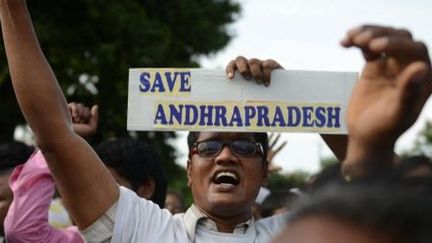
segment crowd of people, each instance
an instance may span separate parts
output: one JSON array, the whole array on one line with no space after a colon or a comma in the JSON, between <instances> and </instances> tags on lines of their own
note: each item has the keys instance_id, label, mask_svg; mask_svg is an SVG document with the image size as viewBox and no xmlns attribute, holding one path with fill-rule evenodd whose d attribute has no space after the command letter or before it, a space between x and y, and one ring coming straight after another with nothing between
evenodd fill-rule
<instances>
[{"instance_id":1,"label":"crowd of people","mask_svg":"<svg viewBox=\"0 0 432 243\"><path fill-rule=\"evenodd\" d=\"M360 49L364 57L365 64L351 95L346 118L348 137L322 136L341 163L320 173L305 189L275 192L258 200L269 172L278 169L268 163L280 149L269 143L268 133L214 132L189 132L187 139L189 154L187 164L187 183L192 193L193 203L187 207L181 194L167 191L167 179L158 154L152 146L133 139L117 139L92 147L85 140L97 131L98 107L89 108L77 103L68 104L40 47L24 0L0 0L0 21L13 87L22 112L35 136L37 148L15 143L0 146L1 158L0 190L4 202L0 207L0 221L5 214L3 233L7 242L289 242L303 243L350 242L432 242L432 195L432 170L430 159L426 157L399 158L394 152L395 142L415 121L432 91L431 63L426 46L415 39L408 30L368 25L350 29L341 42L343 47ZM283 67L273 60L248 59L239 55L227 65L226 72L229 79L237 75L256 80L259 84L270 85L271 71ZM60 229L49 224L50 205L57 189L70 221L68 227ZM259 202L259 213L254 212Z\"/></svg>"}]
</instances>

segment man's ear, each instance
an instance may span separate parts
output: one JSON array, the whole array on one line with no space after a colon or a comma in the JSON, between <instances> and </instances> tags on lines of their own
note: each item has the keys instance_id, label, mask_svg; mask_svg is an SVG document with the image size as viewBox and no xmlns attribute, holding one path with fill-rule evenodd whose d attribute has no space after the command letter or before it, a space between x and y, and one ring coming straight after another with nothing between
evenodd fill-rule
<instances>
[{"instance_id":1,"label":"man's ear","mask_svg":"<svg viewBox=\"0 0 432 243\"><path fill-rule=\"evenodd\" d=\"M191 175L191 160L189 160L191 159L187 160L187 180L188 178L187 184L189 188L191 185L192 178Z\"/></svg>"},{"instance_id":2,"label":"man's ear","mask_svg":"<svg viewBox=\"0 0 432 243\"><path fill-rule=\"evenodd\" d=\"M156 183L154 178L152 177L147 180L140 186L138 188L136 192L138 196L150 200L152 197L155 190Z\"/></svg>"}]
</instances>

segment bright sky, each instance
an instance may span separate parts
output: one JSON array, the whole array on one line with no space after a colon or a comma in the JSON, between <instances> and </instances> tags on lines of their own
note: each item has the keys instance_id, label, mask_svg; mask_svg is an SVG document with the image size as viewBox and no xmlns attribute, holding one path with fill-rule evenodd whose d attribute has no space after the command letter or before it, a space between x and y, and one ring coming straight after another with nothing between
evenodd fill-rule
<instances>
[{"instance_id":1,"label":"bright sky","mask_svg":"<svg viewBox=\"0 0 432 243\"><path fill-rule=\"evenodd\" d=\"M360 71L364 63L358 50L347 50L340 47L339 42L349 28L362 24L381 24L407 28L413 33L415 38L423 41L432 49L432 13L432 1L424 0L362 0L358 1L336 0L321 1L317 0L240 0L243 11L237 22L229 27L235 37L225 49L213 56L201 60L202 67L206 68L223 69L229 61L239 55L264 59L271 58L276 60L287 69L346 71ZM317 134L291 134L285 133L282 138L289 142L284 150L274 159L275 163L282 166L286 172L301 170L316 172L319 168L319 158L332 155ZM432 102L430 99L418 122L397 142L397 152L406 151L411 147L416 136L424 125L426 119L432 119ZM186 148L185 133L180 133L177 143L182 143L176 148ZM184 165L186 160L186 151L179 151L179 163Z\"/></svg>"}]
</instances>

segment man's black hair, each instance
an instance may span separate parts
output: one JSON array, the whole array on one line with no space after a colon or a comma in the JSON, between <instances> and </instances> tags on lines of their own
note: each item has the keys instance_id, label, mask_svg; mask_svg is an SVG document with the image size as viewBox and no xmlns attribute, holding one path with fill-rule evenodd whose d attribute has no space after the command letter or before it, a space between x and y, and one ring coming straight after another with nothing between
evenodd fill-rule
<instances>
[{"instance_id":1,"label":"man's black hair","mask_svg":"<svg viewBox=\"0 0 432 243\"><path fill-rule=\"evenodd\" d=\"M13 141L9 142L0 144L0 172L2 172L7 171L12 169L18 165L25 163L34 151L34 148L25 144L21 142L16 141Z\"/></svg>"},{"instance_id":2,"label":"man's black hair","mask_svg":"<svg viewBox=\"0 0 432 243\"><path fill-rule=\"evenodd\" d=\"M253 135L255 141L261 144L263 149L263 157L262 155L263 161L265 166L267 166L267 160L266 160L269 147L268 141L268 137L267 133L262 133L254 132ZM189 157L191 153L191 152L193 149L194 143L196 143L199 136L200 132L196 132L190 131L187 138L189 151Z\"/></svg>"},{"instance_id":3,"label":"man's black hair","mask_svg":"<svg viewBox=\"0 0 432 243\"><path fill-rule=\"evenodd\" d=\"M429 167L432 172L432 162L430 158L424 155L414 155L416 156L412 156L405 158L401 159L400 163L396 165L397 171L398 169L401 174L404 174L416 169L419 167L424 166Z\"/></svg>"},{"instance_id":4,"label":"man's black hair","mask_svg":"<svg viewBox=\"0 0 432 243\"><path fill-rule=\"evenodd\" d=\"M334 220L346 224L352 225L359 229L368 230L386 235L395 240L394 242L413 243L421 243L432 242L432 232L430 229L432 226L432 197L430 193L426 191L418 191L409 186L382 184L377 183L375 184L333 185L310 195L302 198L294 208L289 217L288 222L293 223L299 220L310 217L322 217Z\"/></svg>"},{"instance_id":5,"label":"man's black hair","mask_svg":"<svg viewBox=\"0 0 432 243\"><path fill-rule=\"evenodd\" d=\"M337 184L339 183L343 185L344 181L341 175L341 165L340 163L336 163L328 166L323 169L318 173L313 176L313 178L309 184L308 184L306 189L309 191L314 191L322 189L331 184Z\"/></svg>"},{"instance_id":6,"label":"man's black hair","mask_svg":"<svg viewBox=\"0 0 432 243\"><path fill-rule=\"evenodd\" d=\"M159 205L160 209L164 207L167 187L167 183L166 174L158 152L150 145L142 141L125 138L104 142L95 147L95 150L105 165L113 169L131 183L133 191L135 191L148 180L153 178L155 181L155 189L151 199L154 202Z\"/></svg>"},{"instance_id":7,"label":"man's black hair","mask_svg":"<svg viewBox=\"0 0 432 243\"><path fill-rule=\"evenodd\" d=\"M279 191L272 191L270 195L266 197L262 204L260 209L261 217L266 218L264 217L269 217L273 215L275 210L280 208L284 208L284 207L290 210L294 201L295 201L300 197L299 195L288 190L281 190Z\"/></svg>"}]
</instances>

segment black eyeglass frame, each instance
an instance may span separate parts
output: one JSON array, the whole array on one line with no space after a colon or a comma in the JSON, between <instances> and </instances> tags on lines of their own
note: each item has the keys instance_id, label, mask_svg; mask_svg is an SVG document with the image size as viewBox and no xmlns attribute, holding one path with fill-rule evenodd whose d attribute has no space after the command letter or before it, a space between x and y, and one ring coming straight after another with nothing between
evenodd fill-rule
<instances>
[{"instance_id":1,"label":"black eyeglass frame","mask_svg":"<svg viewBox=\"0 0 432 243\"><path fill-rule=\"evenodd\" d=\"M225 146L226 146L230 149L231 153L237 157L247 158L251 158L255 156L258 152L262 154L260 155L263 156L264 154L264 150L262 144L258 142L246 140L237 140L226 142L225 140L224 142L216 140L203 140L205 141L200 141L193 143L193 148L190 154L190 158L191 157L195 154L197 154L202 157L205 158L214 158L218 156L222 151ZM256 145L255 150L253 154L249 156L236 153L232 148L232 143L238 141L245 141L253 143ZM213 155L208 156L200 154L198 151L198 145L204 142L218 142L222 145L219 151Z\"/></svg>"}]
</instances>

